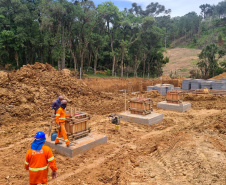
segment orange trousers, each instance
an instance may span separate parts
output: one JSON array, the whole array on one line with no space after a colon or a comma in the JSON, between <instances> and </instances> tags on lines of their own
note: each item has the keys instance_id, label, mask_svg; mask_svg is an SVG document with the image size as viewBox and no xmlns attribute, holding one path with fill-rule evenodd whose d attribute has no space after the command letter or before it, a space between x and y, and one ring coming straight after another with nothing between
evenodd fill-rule
<instances>
[{"instance_id":1,"label":"orange trousers","mask_svg":"<svg viewBox=\"0 0 226 185\"><path fill-rule=\"evenodd\" d=\"M66 143L67 146L68 144L69 146L70 142L67 138L67 135L65 127L65 123L60 123L61 128L60 129L59 131L58 129L57 137L55 141L55 143L59 143L59 139L63 136L64 139Z\"/></svg>"}]
</instances>

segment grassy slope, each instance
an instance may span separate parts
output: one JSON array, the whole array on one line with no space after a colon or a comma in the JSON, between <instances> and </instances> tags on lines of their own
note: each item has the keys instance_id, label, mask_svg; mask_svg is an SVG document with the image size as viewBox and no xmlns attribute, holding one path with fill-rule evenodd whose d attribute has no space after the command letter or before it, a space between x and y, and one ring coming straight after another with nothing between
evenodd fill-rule
<instances>
[{"instance_id":1,"label":"grassy slope","mask_svg":"<svg viewBox=\"0 0 226 185\"><path fill-rule=\"evenodd\" d=\"M189 75L189 71L195 68L198 58L198 54L202 51L198 49L179 48L175 48L173 49L168 49L166 54L165 52L165 56L169 57L170 61L163 69L165 75L170 75L170 74L172 70L173 74L174 74L176 70L176 75L188 77Z\"/></svg>"},{"instance_id":2,"label":"grassy slope","mask_svg":"<svg viewBox=\"0 0 226 185\"><path fill-rule=\"evenodd\" d=\"M179 76L189 77L189 74L190 70L195 69L197 69L196 64L198 60L198 55L201 51L202 50L198 49L180 48L174 48L172 49L168 49L166 54L165 52L165 56L169 57L170 61L169 62L163 69L164 73L162 74L166 75L170 75L171 71L174 73L172 74L174 74L176 70L176 75ZM221 61L226 59L226 56L223 57L223 58L218 61Z\"/></svg>"},{"instance_id":3,"label":"grassy slope","mask_svg":"<svg viewBox=\"0 0 226 185\"><path fill-rule=\"evenodd\" d=\"M221 19L223 20L213 20L215 21L208 20L202 23L202 30L200 35L196 38L196 42L195 44L193 39L187 40L183 38L181 38L175 41L172 45L177 46L177 48L169 49L168 49L166 54L164 55L169 57L170 58L170 62L163 68L164 74L168 75L172 72L175 73L175 70L177 75L182 76L189 77L189 71L195 68L196 68L196 64L198 60L198 56L197 56L201 51L202 48L211 43L216 43L217 45L218 40L218 36L221 35L223 40L225 44L226 42L226 19ZM188 49L190 48L197 48L195 49ZM225 57L222 59L226 59L226 55Z\"/></svg>"}]
</instances>

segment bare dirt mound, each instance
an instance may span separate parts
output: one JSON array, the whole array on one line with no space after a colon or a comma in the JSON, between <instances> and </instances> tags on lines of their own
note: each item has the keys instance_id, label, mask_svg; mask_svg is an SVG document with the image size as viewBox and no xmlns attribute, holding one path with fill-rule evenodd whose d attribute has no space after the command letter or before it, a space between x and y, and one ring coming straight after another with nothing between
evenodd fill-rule
<instances>
[{"instance_id":1,"label":"bare dirt mound","mask_svg":"<svg viewBox=\"0 0 226 185\"><path fill-rule=\"evenodd\" d=\"M96 91L89 89L89 83L85 84L81 81L75 79L75 83L82 91L76 90L64 95L69 98L86 109L97 113L91 119L90 124L93 132L106 135L108 139L108 143L94 148L73 158L63 156L53 150L54 156L56 160L58 169L58 179L51 179L51 170L49 170L48 180L50 185L79 184L105 185L106 184L118 184L122 185L127 184L131 185L162 184L225 184L226 174L225 176L226 164L225 156L226 148L225 118L226 112L225 106L226 102L226 96L203 95L185 94L185 101L191 102L192 108L187 112L183 113L160 109L156 108L156 103L162 100L166 96L159 96L157 92L150 93L151 97L154 102L154 112L162 113L164 116L163 122L149 126L121 121L119 130L115 130L115 125L111 124L104 113L113 112L120 108L117 103L123 106L123 95L106 92ZM37 122L33 118L30 122L23 119L15 122L5 122L8 124L0 125L0 165L1 169L0 178L0 184L14 184L23 185L27 184L29 180L27 171L22 169L27 150L31 145L35 132L42 130L47 133L49 126L47 120ZM48 106L44 101L41 96L37 101L36 108L39 104ZM45 87L41 85L40 88L45 88L53 95L55 95L50 87ZM15 90L9 85L11 88L3 88L5 93ZM117 79L118 84L123 84L124 80ZM25 99L29 102L23 105L30 106L30 100ZM74 94L78 95L81 99L74 98ZM63 89L72 83L67 82ZM110 82L107 80L103 80L103 84ZM87 90L88 94L80 94ZM22 92L21 86L18 85L20 92ZM58 75L54 69L53 74ZM102 84L100 79L98 79L98 83ZM42 113L39 117L44 117ZM6 102L11 100L4 99ZM36 111L33 113L37 115Z\"/></svg>"},{"instance_id":2,"label":"bare dirt mound","mask_svg":"<svg viewBox=\"0 0 226 185\"><path fill-rule=\"evenodd\" d=\"M66 69L58 71L49 64L36 63L33 65L24 65L21 69L7 73L2 71L0 78L0 112L2 116L0 121L1 125L7 121L20 120L42 120L50 116L50 107L54 99L56 99L59 95L63 95L69 102L69 106L80 108L82 110L92 114L100 114L98 115L107 114L113 112L118 112L122 110L124 106L122 102L124 102L123 97L119 95L121 89L126 89L128 93L138 91L142 92L146 91L146 87L160 83L165 83L172 84L176 87L181 86L182 78L172 79L166 75L162 76L162 80L158 79L143 79L139 78L123 79L115 79L111 78L107 79L93 78L86 78L83 80L79 80L74 78L70 70ZM155 97L159 95L155 93Z\"/></svg>"},{"instance_id":3,"label":"bare dirt mound","mask_svg":"<svg viewBox=\"0 0 226 185\"><path fill-rule=\"evenodd\" d=\"M211 80L219 80L225 78L226 80L226 72L223 73L210 79Z\"/></svg>"},{"instance_id":4,"label":"bare dirt mound","mask_svg":"<svg viewBox=\"0 0 226 185\"><path fill-rule=\"evenodd\" d=\"M123 78L97 78L85 78L84 81L85 85L96 91L101 92L106 92L117 93L121 90L126 89L128 93L132 92L136 92L138 91L142 92L147 90L147 86L151 86L162 83L165 84L171 84L175 86L176 87L181 87L182 85L183 77L180 77L173 79L166 75L162 76L162 80L159 79L161 78L152 79L132 78L125 79Z\"/></svg>"},{"instance_id":5,"label":"bare dirt mound","mask_svg":"<svg viewBox=\"0 0 226 185\"><path fill-rule=\"evenodd\" d=\"M16 120L20 119L29 120L42 120L49 116L50 111L50 107L54 98L58 97L59 95L63 95L69 102L69 106L74 106L78 108L84 109L90 113L105 114L111 109L114 111L119 111L124 106L119 103L121 98L115 98L111 96L104 94L100 92L96 92L90 88L86 85L80 80L73 78L69 70L58 71L48 64L35 63L34 65L29 65L23 66L20 70L14 71L5 75L1 76L0 87L0 101L1 105L0 108L1 120L1 124L7 120ZM107 111L105 108L103 108L107 106L110 108Z\"/></svg>"},{"instance_id":6,"label":"bare dirt mound","mask_svg":"<svg viewBox=\"0 0 226 185\"><path fill-rule=\"evenodd\" d=\"M7 72L1 71L0 72L0 78L6 76L7 74Z\"/></svg>"}]
</instances>

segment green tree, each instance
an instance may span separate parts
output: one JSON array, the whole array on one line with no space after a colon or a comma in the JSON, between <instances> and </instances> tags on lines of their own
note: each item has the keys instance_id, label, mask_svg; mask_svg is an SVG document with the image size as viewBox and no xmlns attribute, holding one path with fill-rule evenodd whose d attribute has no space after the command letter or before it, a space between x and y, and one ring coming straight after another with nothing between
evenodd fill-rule
<instances>
[{"instance_id":1,"label":"green tree","mask_svg":"<svg viewBox=\"0 0 226 185\"><path fill-rule=\"evenodd\" d=\"M223 57L226 53L225 50L220 49L216 44L211 44L209 45L208 45L204 48L203 49L199 55L199 60L197 64L202 73L203 77L205 78L212 77L214 76L214 72L215 70L218 66L218 60Z\"/></svg>"},{"instance_id":2,"label":"green tree","mask_svg":"<svg viewBox=\"0 0 226 185\"><path fill-rule=\"evenodd\" d=\"M114 49L115 45L116 34L120 26L122 18L122 14L119 11L118 7L116 6L111 2L107 1L108 2L105 2L100 5L98 5L97 10L99 15L103 17L105 24L106 22L106 30L108 37L110 41L110 49L111 47L110 55L112 58L112 76L114 76L115 70L116 60L116 56L117 54L115 48Z\"/></svg>"}]
</instances>

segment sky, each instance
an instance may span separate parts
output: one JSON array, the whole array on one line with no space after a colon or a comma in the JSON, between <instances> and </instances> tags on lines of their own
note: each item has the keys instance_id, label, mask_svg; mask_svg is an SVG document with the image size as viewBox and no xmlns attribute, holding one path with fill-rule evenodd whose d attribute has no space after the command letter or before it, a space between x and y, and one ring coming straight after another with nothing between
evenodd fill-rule
<instances>
[{"instance_id":1,"label":"sky","mask_svg":"<svg viewBox=\"0 0 226 185\"><path fill-rule=\"evenodd\" d=\"M131 8L131 4L134 2L135 2L139 5L141 5L144 10L146 6L152 2L157 2L162 5L164 5L166 9L170 9L172 10L171 15L173 17L178 16L182 16L192 11L195 11L198 15L200 14L200 10L199 6L203 4L217 5L220 2L224 0L120 0L93 0L93 2L97 5L103 3L101 2L111 1L121 10L123 10L125 8Z\"/></svg>"}]
</instances>

